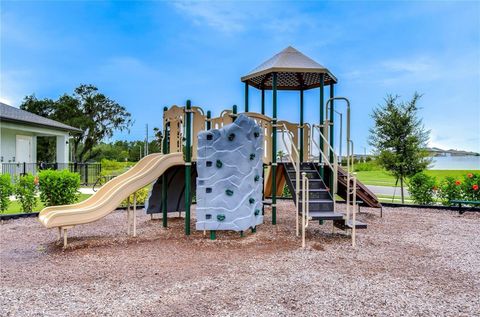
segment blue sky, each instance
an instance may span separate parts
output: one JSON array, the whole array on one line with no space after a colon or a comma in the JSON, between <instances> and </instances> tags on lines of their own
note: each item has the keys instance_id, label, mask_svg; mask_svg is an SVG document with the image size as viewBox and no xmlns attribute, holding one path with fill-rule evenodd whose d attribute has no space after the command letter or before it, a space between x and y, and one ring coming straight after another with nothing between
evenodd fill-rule
<instances>
[{"instance_id":1,"label":"blue sky","mask_svg":"<svg viewBox=\"0 0 480 317\"><path fill-rule=\"evenodd\" d=\"M430 129L432 146L480 151L480 2L385 2L379 1L357 2L240 2L72 1L1 1L1 78L0 99L17 107L25 95L33 93L40 98L55 98L82 83L90 83L126 107L133 115L135 123L129 134L116 134L115 139L143 139L146 122L152 127L161 125L163 107L183 103L187 99L218 116L222 109L229 108L234 104L243 105L243 88L240 77L290 44L331 70L339 80L335 93L352 99L352 133L358 152L369 151L367 141L368 129L372 124L371 111L390 92L408 100L415 91L425 94L420 103L425 126ZM279 96L279 118L298 121L298 93L282 92ZM306 93L306 118L318 118L318 90ZM251 90L251 109L260 111L260 98L257 92ZM270 97L266 110L271 113Z\"/></svg>"}]
</instances>

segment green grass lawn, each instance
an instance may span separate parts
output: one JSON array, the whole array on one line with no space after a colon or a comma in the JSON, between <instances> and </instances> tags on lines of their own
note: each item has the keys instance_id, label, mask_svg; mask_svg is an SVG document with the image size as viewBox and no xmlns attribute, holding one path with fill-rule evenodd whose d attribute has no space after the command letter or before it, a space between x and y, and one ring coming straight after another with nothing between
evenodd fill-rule
<instances>
[{"instance_id":1,"label":"green grass lawn","mask_svg":"<svg viewBox=\"0 0 480 317\"><path fill-rule=\"evenodd\" d=\"M2 214L13 214L22 213L21 206L18 201L11 201L9 208ZM40 211L45 207L43 203L37 197L37 204L35 209L34 207L34 211L36 212ZM86 199L92 195L89 194L80 194L79 198L76 202L80 202Z\"/></svg>"},{"instance_id":2,"label":"green grass lawn","mask_svg":"<svg viewBox=\"0 0 480 317\"><path fill-rule=\"evenodd\" d=\"M363 183L367 185L388 186L395 186L395 178L386 172L382 170L376 170L372 171L361 171L357 172L357 176L359 180ZM441 181L444 177L450 176L461 179L467 174L473 172L479 172L477 169L476 171L470 170L427 170L426 174L436 177L437 181Z\"/></svg>"},{"instance_id":3,"label":"green grass lawn","mask_svg":"<svg viewBox=\"0 0 480 317\"><path fill-rule=\"evenodd\" d=\"M125 172L126 171L132 166L136 164L136 162L115 162L115 164L102 164L102 175L117 175L117 176Z\"/></svg>"}]
</instances>

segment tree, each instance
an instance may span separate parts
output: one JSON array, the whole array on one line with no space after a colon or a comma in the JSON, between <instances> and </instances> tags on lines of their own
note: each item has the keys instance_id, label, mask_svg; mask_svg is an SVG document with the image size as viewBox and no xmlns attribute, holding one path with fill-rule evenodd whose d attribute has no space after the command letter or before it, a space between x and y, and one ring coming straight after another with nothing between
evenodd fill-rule
<instances>
[{"instance_id":1,"label":"tree","mask_svg":"<svg viewBox=\"0 0 480 317\"><path fill-rule=\"evenodd\" d=\"M55 101L49 99L39 100L33 95L26 97L20 108L78 128L83 132L73 135L73 154L75 161L82 162L86 161L94 157L93 148L103 140L112 136L115 131L121 131L128 130L132 124L131 115L125 108L98 91L98 88L92 85L81 85L74 90L72 95L65 94Z\"/></svg>"},{"instance_id":2,"label":"tree","mask_svg":"<svg viewBox=\"0 0 480 317\"><path fill-rule=\"evenodd\" d=\"M418 116L418 109L417 102L422 96L415 92L413 98L408 102L399 101L399 96L388 95L385 99L385 104L375 108L372 115L375 125L370 130L369 144L374 147L375 152L378 156L378 163L394 176L396 177L396 182L400 181L402 203L404 203L404 182L406 178L410 177L427 168L431 161L425 148L429 139L430 130L425 130L422 121Z\"/></svg>"}]
</instances>

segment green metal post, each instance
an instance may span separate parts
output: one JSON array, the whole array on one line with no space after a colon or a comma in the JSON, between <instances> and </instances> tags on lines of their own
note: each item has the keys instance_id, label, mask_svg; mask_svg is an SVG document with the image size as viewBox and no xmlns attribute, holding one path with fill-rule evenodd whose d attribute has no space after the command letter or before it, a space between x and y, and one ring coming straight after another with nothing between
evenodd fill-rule
<instances>
[{"instance_id":1,"label":"green metal post","mask_svg":"<svg viewBox=\"0 0 480 317\"><path fill-rule=\"evenodd\" d=\"M190 236L190 218L191 196L191 111L191 101L187 99L186 106L186 110L185 114L186 120L186 126L185 135L186 139L185 156L185 234Z\"/></svg>"},{"instance_id":2,"label":"green metal post","mask_svg":"<svg viewBox=\"0 0 480 317\"><path fill-rule=\"evenodd\" d=\"M165 174L165 172L162 176L162 224L164 228L167 228L168 224L167 195L167 178ZM167 146L168 148L168 140L167 142L168 134L168 130L166 125L164 129L162 152L164 155L168 153ZM164 112L168 110L168 108L164 106Z\"/></svg>"},{"instance_id":3,"label":"green metal post","mask_svg":"<svg viewBox=\"0 0 480 317\"><path fill-rule=\"evenodd\" d=\"M277 153L277 126L276 128L277 122L277 73L273 73L272 92L273 113L272 118L272 206L272 224L276 226L276 192L277 188L276 183L276 177L277 159L276 161Z\"/></svg>"},{"instance_id":4,"label":"green metal post","mask_svg":"<svg viewBox=\"0 0 480 317\"><path fill-rule=\"evenodd\" d=\"M216 232L215 230L211 230L210 233L210 238L211 240L215 240L216 238Z\"/></svg>"},{"instance_id":5,"label":"green metal post","mask_svg":"<svg viewBox=\"0 0 480 317\"><path fill-rule=\"evenodd\" d=\"M330 108L329 121L330 125L329 140L330 145L333 150L334 146L334 100L332 100L330 104ZM330 85L329 96L329 98L334 98L334 85L332 82ZM330 181L329 179L330 188L334 188L333 187L334 174L333 176L334 170L330 171ZM334 156L335 154L332 149L329 152L330 154L329 158L331 163L333 164L334 160Z\"/></svg>"},{"instance_id":6,"label":"green metal post","mask_svg":"<svg viewBox=\"0 0 480 317\"><path fill-rule=\"evenodd\" d=\"M245 112L248 112L249 110L249 86L247 82L245 82Z\"/></svg>"},{"instance_id":7,"label":"green metal post","mask_svg":"<svg viewBox=\"0 0 480 317\"><path fill-rule=\"evenodd\" d=\"M324 113L324 73L320 74L320 98L319 102L320 108L320 125L323 125L325 116ZM323 180L324 176L324 170L323 165L320 165L320 174ZM323 148L323 142L324 144L322 137L318 137L321 139L319 140L320 150L324 149ZM323 160L321 155L319 153L319 161L321 164Z\"/></svg>"},{"instance_id":8,"label":"green metal post","mask_svg":"<svg viewBox=\"0 0 480 317\"><path fill-rule=\"evenodd\" d=\"M303 156L304 154L304 126L303 128L304 122L304 91L302 88L300 91L300 129L299 133L300 145L300 152L299 154L300 162L303 162L304 158Z\"/></svg>"},{"instance_id":9,"label":"green metal post","mask_svg":"<svg viewBox=\"0 0 480 317\"><path fill-rule=\"evenodd\" d=\"M330 126L329 139L330 145L333 149L334 147L334 101L333 99L330 103L330 109L329 120ZM330 85L330 93L329 98L334 98L334 85L332 82ZM333 157L335 153L332 151L330 151L330 162L333 163Z\"/></svg>"},{"instance_id":10,"label":"green metal post","mask_svg":"<svg viewBox=\"0 0 480 317\"><path fill-rule=\"evenodd\" d=\"M263 88L261 91L261 114L264 115L265 113L265 91Z\"/></svg>"},{"instance_id":11,"label":"green metal post","mask_svg":"<svg viewBox=\"0 0 480 317\"><path fill-rule=\"evenodd\" d=\"M232 121L235 121L237 116L238 111L237 109L237 105L233 105L232 109L233 119Z\"/></svg>"},{"instance_id":12,"label":"green metal post","mask_svg":"<svg viewBox=\"0 0 480 317\"><path fill-rule=\"evenodd\" d=\"M211 121L210 123L211 115L211 111L207 111L207 119L206 126L207 130L210 130L211 128Z\"/></svg>"}]
</instances>

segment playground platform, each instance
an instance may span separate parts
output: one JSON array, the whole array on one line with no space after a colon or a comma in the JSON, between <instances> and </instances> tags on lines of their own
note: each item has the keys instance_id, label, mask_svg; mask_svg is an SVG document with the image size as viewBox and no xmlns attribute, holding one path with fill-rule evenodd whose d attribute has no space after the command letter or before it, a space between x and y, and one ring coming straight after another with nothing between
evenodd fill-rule
<instances>
[{"instance_id":1,"label":"playground platform","mask_svg":"<svg viewBox=\"0 0 480 317\"><path fill-rule=\"evenodd\" d=\"M480 222L480 214L467 212L460 217L456 211L384 207L384 218L378 217L378 209L363 208L357 219L368 222L369 229L358 232L357 248L351 247L349 238L339 231L333 235L331 224L313 226L309 229L306 250L300 249L294 233L294 203L290 200L278 201L277 226L264 226L255 233L245 232L243 239L235 232L220 232L214 242L195 230L189 237L183 234L184 220L174 213L169 214L169 229L163 229L160 219L151 221L142 209L138 211L138 237L134 238L125 234L126 211L116 211L98 221L78 227L66 250L55 244L55 232L43 229L34 218L4 221L0 229L0 316L58 316L67 312L71 315L158 316L245 316L249 315L266 316L327 316L331 315L354 316L376 315L473 316L480 310L478 277L480 273L480 237L477 233ZM266 221L270 221L271 211L266 207ZM340 210L346 206L339 203Z\"/></svg>"}]
</instances>

